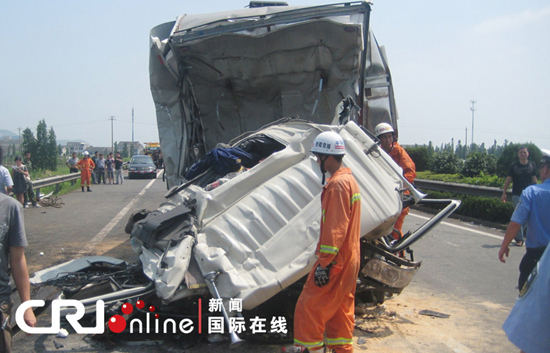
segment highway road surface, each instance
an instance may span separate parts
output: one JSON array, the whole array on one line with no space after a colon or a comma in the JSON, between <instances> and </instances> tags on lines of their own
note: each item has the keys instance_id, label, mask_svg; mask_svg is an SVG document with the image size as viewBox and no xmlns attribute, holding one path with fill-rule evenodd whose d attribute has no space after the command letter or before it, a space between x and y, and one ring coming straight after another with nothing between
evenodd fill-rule
<instances>
[{"instance_id":1,"label":"highway road surface","mask_svg":"<svg viewBox=\"0 0 550 353\"><path fill-rule=\"evenodd\" d=\"M497 254L503 235L503 230L489 228L449 218L413 246L415 260L422 260L422 265L412 283L400 294L386 300L384 306L368 312L366 317L357 316L354 342L355 352L513 352L518 351L507 339L501 327L515 300L519 262L525 251L524 247L514 247L506 264L499 263ZM76 191L62 196L63 206L59 208L25 209L25 221L29 244L26 252L31 276L36 271L73 259L91 255L105 255L133 262L138 260L130 248L129 237L123 230L131 213L139 209L155 209L163 202L166 186L160 177L155 180L127 180L121 185L93 185L91 193ZM228 350L227 342L211 343L205 338L198 344L186 349L168 339L113 344L93 339L91 335L81 335L73 332L66 338L59 338L54 335L28 335L20 331L14 338L14 352L91 352L109 350L113 352L224 352ZM282 352L282 345L259 346L245 344L236 351L243 352ZM413 211L406 219L405 228L415 229L431 215ZM449 315L445 318L420 315L420 310L430 310ZM50 315L46 312L39 316L39 325L50 326Z\"/></svg>"}]
</instances>

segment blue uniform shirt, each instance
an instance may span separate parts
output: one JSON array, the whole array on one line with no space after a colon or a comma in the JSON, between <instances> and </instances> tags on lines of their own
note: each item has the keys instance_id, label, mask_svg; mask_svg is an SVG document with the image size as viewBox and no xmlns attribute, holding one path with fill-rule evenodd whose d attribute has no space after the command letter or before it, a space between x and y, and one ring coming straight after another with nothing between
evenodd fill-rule
<instances>
[{"instance_id":1,"label":"blue uniform shirt","mask_svg":"<svg viewBox=\"0 0 550 353\"><path fill-rule=\"evenodd\" d=\"M513 214L511 220L522 225L527 223L529 229L526 241L526 247L530 248L534 248L547 246L550 241L550 179L546 179L544 183L530 186L523 191L520 198L520 201Z\"/></svg>"},{"instance_id":2,"label":"blue uniform shirt","mask_svg":"<svg viewBox=\"0 0 550 353\"><path fill-rule=\"evenodd\" d=\"M530 353L546 353L550 352L550 337L549 333L550 321L550 247L547 248L542 257L531 274L522 292L516 302L503 326L503 328L507 335L510 341L523 351Z\"/></svg>"}]
</instances>

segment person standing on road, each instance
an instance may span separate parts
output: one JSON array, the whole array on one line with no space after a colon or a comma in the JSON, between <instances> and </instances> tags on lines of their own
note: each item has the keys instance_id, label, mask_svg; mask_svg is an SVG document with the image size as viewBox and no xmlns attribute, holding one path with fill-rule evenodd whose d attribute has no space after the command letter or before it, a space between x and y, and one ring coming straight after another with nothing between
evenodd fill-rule
<instances>
[{"instance_id":1,"label":"person standing on road","mask_svg":"<svg viewBox=\"0 0 550 353\"><path fill-rule=\"evenodd\" d=\"M23 302L30 300L30 284L24 248L28 245L25 232L22 207L16 200L6 195L0 194L0 294L1 322L2 332L0 334L0 352L12 352L12 331L9 321L13 305L14 304L11 298L12 290L10 283L10 278L8 268L8 264L22 303ZM28 326L34 327L36 323L36 318L31 307L24 312L23 318Z\"/></svg>"},{"instance_id":2,"label":"person standing on road","mask_svg":"<svg viewBox=\"0 0 550 353\"><path fill-rule=\"evenodd\" d=\"M77 165L79 169L81 172L81 188L83 193L85 184L87 184L87 191L89 192L93 191L90 189L90 182L91 176L95 167L95 165L93 161L89 158L89 153L85 150L83 159L80 160Z\"/></svg>"},{"instance_id":3,"label":"person standing on road","mask_svg":"<svg viewBox=\"0 0 550 353\"><path fill-rule=\"evenodd\" d=\"M158 164L157 168L160 169L164 168L163 157L162 151L160 150L159 149Z\"/></svg>"},{"instance_id":4,"label":"person standing on road","mask_svg":"<svg viewBox=\"0 0 550 353\"><path fill-rule=\"evenodd\" d=\"M325 181L325 172L329 173L330 177L324 186L321 196L322 211L319 240L316 251L317 259L312 268L296 305L294 320L294 345L309 349L309 352L324 352L325 338L327 347L335 352L353 352L354 310L355 289L360 262L360 233L361 199L358 185L349 168L343 167L342 160L345 154L344 140L336 132L328 131L318 135L314 141L314 145L311 151L316 157Z\"/></svg>"},{"instance_id":5,"label":"person standing on road","mask_svg":"<svg viewBox=\"0 0 550 353\"><path fill-rule=\"evenodd\" d=\"M37 208L42 207L36 202L40 200L35 197L35 193L31 179L31 175L33 168L31 160L31 151L25 151L23 164L27 166L28 176L26 179L26 191L24 194L25 201L25 205L28 205L29 201L33 206L33 207Z\"/></svg>"},{"instance_id":6,"label":"person standing on road","mask_svg":"<svg viewBox=\"0 0 550 353\"><path fill-rule=\"evenodd\" d=\"M529 152L527 147L522 146L518 150L518 161L513 162L510 166L503 188L503 193L500 199L505 203L507 200L507 189L511 181L512 183L512 200L515 208L517 207L521 194L525 188L533 184L537 184L537 171L534 162L528 160ZM527 226L522 226L519 231L515 239L517 246L523 246L527 233Z\"/></svg>"},{"instance_id":7,"label":"person standing on road","mask_svg":"<svg viewBox=\"0 0 550 353\"><path fill-rule=\"evenodd\" d=\"M99 154L99 158L96 159L95 163L96 169L95 167L96 175L96 183L100 185L102 181L104 185L105 183L106 185L105 178L105 160L103 156L103 154Z\"/></svg>"},{"instance_id":8,"label":"person standing on road","mask_svg":"<svg viewBox=\"0 0 550 353\"><path fill-rule=\"evenodd\" d=\"M123 160L119 152L116 152L116 157L114 161L115 165L115 174L116 184L119 184L119 180L120 180L120 184L123 184L124 180L122 167L123 165Z\"/></svg>"},{"instance_id":9,"label":"person standing on road","mask_svg":"<svg viewBox=\"0 0 550 353\"><path fill-rule=\"evenodd\" d=\"M94 156L91 157L92 162L93 160L94 165L97 166L97 160L99 157L99 153L100 152L96 151L94 152ZM97 171L96 167L95 168L94 166L93 172L91 178L92 178L92 182L93 184L97 184L97 182L96 175Z\"/></svg>"},{"instance_id":10,"label":"person standing on road","mask_svg":"<svg viewBox=\"0 0 550 353\"><path fill-rule=\"evenodd\" d=\"M79 172L78 166L77 165L79 161L79 159L76 152L73 152L72 154L72 158L69 158L66 163L67 167L70 169L70 173L75 173Z\"/></svg>"},{"instance_id":11,"label":"person standing on road","mask_svg":"<svg viewBox=\"0 0 550 353\"><path fill-rule=\"evenodd\" d=\"M546 353L550 352L550 336L548 332L550 325L550 251L548 247L532 272L503 326L509 340L520 349L522 353Z\"/></svg>"},{"instance_id":12,"label":"person standing on road","mask_svg":"<svg viewBox=\"0 0 550 353\"><path fill-rule=\"evenodd\" d=\"M109 184L114 184L114 161L112 153L109 153L105 162L106 177Z\"/></svg>"},{"instance_id":13,"label":"person standing on road","mask_svg":"<svg viewBox=\"0 0 550 353\"><path fill-rule=\"evenodd\" d=\"M522 193L520 199L507 228L499 253L499 258L501 262L505 263L505 256L508 257L509 253L509 245L520 230L522 225L527 224L529 229L526 239L526 252L520 264L520 275L518 281L518 289L521 291L529 275L542 255L550 240L550 219L549 215L550 205L550 150L541 150L544 156L539 167L542 183L527 187Z\"/></svg>"},{"instance_id":14,"label":"person standing on road","mask_svg":"<svg viewBox=\"0 0 550 353\"><path fill-rule=\"evenodd\" d=\"M26 180L29 174L26 166L22 164L21 157L17 156L15 158L15 164L16 165L12 166L14 186L13 191L18 201L26 208L29 207L25 205L24 197L24 193L27 191Z\"/></svg>"},{"instance_id":15,"label":"person standing on road","mask_svg":"<svg viewBox=\"0 0 550 353\"><path fill-rule=\"evenodd\" d=\"M416 176L416 166L406 151L395 140L395 132L392 126L387 123L380 123L375 128L375 135L380 141L380 146L395 162L398 165L403 169L403 175L412 185ZM402 211L400 215L396 221L392 235L395 240L399 239L403 236L402 232L402 228L404 221L409 212L409 207L405 207ZM405 193L410 194L407 190Z\"/></svg>"},{"instance_id":16,"label":"person standing on road","mask_svg":"<svg viewBox=\"0 0 550 353\"><path fill-rule=\"evenodd\" d=\"M8 195L11 191L14 185L13 180L10 173L8 169L3 166L3 150L1 146L0 147L0 193Z\"/></svg>"}]
</instances>

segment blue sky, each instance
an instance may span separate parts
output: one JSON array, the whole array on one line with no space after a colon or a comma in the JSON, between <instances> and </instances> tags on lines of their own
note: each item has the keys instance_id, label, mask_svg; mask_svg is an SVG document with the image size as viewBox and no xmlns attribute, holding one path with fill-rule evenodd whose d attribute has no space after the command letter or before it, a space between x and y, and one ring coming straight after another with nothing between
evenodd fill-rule
<instances>
[{"instance_id":1,"label":"blue sky","mask_svg":"<svg viewBox=\"0 0 550 353\"><path fill-rule=\"evenodd\" d=\"M491 145L495 139L499 145L506 139L513 142L533 142L541 148L550 148L550 132L548 120L550 100L546 95L550 92L550 4L547 0L501 1L381 1L374 1L371 24L379 43L385 45L393 78L400 118L400 142L404 144L443 143L465 139L465 127L470 143L472 118L470 100L476 100L474 142ZM195 14L243 8L247 1L114 1L42 0L38 1L3 1L0 7L0 38L3 44L0 59L0 127L17 133L19 128L29 127L34 131L39 120L45 119L49 127L53 127L59 139L83 139L96 146L108 146L111 142L110 116L115 116L114 140L131 140L131 110L135 108L135 139L139 141L158 141L154 107L149 88L148 65L149 32L152 27L170 21L183 14ZM290 5L309 5L334 3L330 1L290 0Z\"/></svg>"}]
</instances>

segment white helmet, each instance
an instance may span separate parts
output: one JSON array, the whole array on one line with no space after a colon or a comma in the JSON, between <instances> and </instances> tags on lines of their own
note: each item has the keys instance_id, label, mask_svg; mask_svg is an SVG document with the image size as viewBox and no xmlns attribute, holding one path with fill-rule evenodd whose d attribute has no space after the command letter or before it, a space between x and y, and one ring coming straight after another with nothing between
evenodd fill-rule
<instances>
[{"instance_id":1,"label":"white helmet","mask_svg":"<svg viewBox=\"0 0 550 353\"><path fill-rule=\"evenodd\" d=\"M320 134L315 138L313 147L310 151L315 154L330 155L345 155L345 146L344 142L342 138L338 133L331 131L325 131Z\"/></svg>"},{"instance_id":2,"label":"white helmet","mask_svg":"<svg viewBox=\"0 0 550 353\"><path fill-rule=\"evenodd\" d=\"M88 151L84 151L83 155L85 156L89 156L89 152Z\"/></svg>"},{"instance_id":3,"label":"white helmet","mask_svg":"<svg viewBox=\"0 0 550 353\"><path fill-rule=\"evenodd\" d=\"M393 128L390 124L386 123L379 123L375 128L374 133L376 137L380 137L378 136L388 133L394 133L394 129Z\"/></svg>"}]
</instances>

